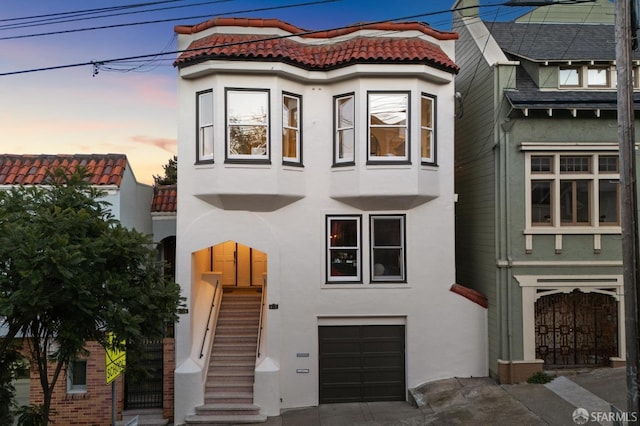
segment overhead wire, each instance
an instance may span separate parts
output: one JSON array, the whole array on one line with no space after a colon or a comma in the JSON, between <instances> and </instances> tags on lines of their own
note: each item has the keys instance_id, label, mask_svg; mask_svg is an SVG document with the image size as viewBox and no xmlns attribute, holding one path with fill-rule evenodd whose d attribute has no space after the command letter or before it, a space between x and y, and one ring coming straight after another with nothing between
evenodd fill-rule
<instances>
[{"instance_id":1,"label":"overhead wire","mask_svg":"<svg viewBox=\"0 0 640 426\"><path fill-rule=\"evenodd\" d=\"M147 54L100 60L95 60L70 64L52 66L5 72L0 73L0 76L5 76L72 68L84 66L92 66L96 70L108 63L121 62L156 57L160 55L175 55L188 52L206 50L213 46L202 47ZM429 16L433 16L446 13L449 13L455 9L449 9L447 10L429 12L400 17L392 18L364 23L360 23L328 29L304 31L292 34L280 36L271 36L251 41L269 41L309 35L326 32L354 28L360 28L364 26L396 21L404 21ZM218 16L259 11L287 8L334 2L340 0L320 0L311 2L292 5L278 6L267 8L254 9L250 11L234 12L229 12ZM216 47L227 47L248 43L245 41L216 45ZM492 7L506 5L503 2L484 5L481 7ZM464 6L454 10L463 10L473 8L477 8L479 6ZM194 18L177 18L180 19L196 19Z\"/></svg>"}]
</instances>

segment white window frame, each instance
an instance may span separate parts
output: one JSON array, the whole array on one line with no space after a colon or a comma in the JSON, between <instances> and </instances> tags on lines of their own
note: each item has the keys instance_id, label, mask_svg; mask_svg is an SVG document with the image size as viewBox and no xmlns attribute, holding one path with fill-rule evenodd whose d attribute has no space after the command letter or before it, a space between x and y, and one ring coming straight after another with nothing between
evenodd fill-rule
<instances>
[{"instance_id":1,"label":"white window frame","mask_svg":"<svg viewBox=\"0 0 640 426\"><path fill-rule=\"evenodd\" d=\"M410 154L411 146L410 142L411 112L411 93L408 91L371 91L367 93L367 161L369 164L382 163L406 163L410 161ZM391 123L377 124L372 124L372 97L386 95L405 96L405 113L404 124L395 124ZM376 129L381 129L384 128L396 128L400 130L404 129L404 155L379 155L371 153L372 139L372 132ZM385 144L389 145L391 141L377 141L378 144ZM384 151L389 151L390 146Z\"/></svg>"},{"instance_id":2,"label":"white window frame","mask_svg":"<svg viewBox=\"0 0 640 426\"><path fill-rule=\"evenodd\" d=\"M302 133L301 128L302 110L302 99L300 95L296 95L291 93L283 92L282 95L282 137L283 163L288 164L300 165L302 162ZM296 153L295 157L285 156L285 130L295 133L295 145ZM292 100L296 102L295 121L295 125L289 122L289 114L287 114L286 107L287 103L286 100Z\"/></svg>"},{"instance_id":3,"label":"white window frame","mask_svg":"<svg viewBox=\"0 0 640 426\"><path fill-rule=\"evenodd\" d=\"M348 94L340 95L334 97L334 165L350 165L355 163L355 103L356 101L354 92ZM350 111L347 109L341 109L340 106L342 103L346 104L350 101L352 107ZM346 113L341 116L342 112Z\"/></svg>"},{"instance_id":4,"label":"white window frame","mask_svg":"<svg viewBox=\"0 0 640 426\"><path fill-rule=\"evenodd\" d=\"M265 89L226 88L225 93L226 106L225 111L226 139L226 162L270 162L270 91ZM231 127L244 127L253 127L257 128L264 127L265 137L265 144L264 153L260 153L238 154L231 151ZM262 107L264 116L263 124L251 120L239 121L232 124L229 122L231 114L230 113L231 109L235 107L233 98L235 94L250 95L254 95L260 97L264 96Z\"/></svg>"},{"instance_id":5,"label":"white window frame","mask_svg":"<svg viewBox=\"0 0 640 426\"><path fill-rule=\"evenodd\" d=\"M521 148L525 153L525 235L528 235L527 250L531 250L531 243L530 236L534 234L554 234L558 235L567 234L621 234L620 219L621 209L618 205L618 219L617 224L600 222L599 189L599 181L603 179L607 180L619 180L619 173L600 172L598 165L598 156L618 156L618 144L614 143L589 144L575 143L525 143L521 143ZM590 210L590 225L562 225L560 218L560 209L557 203L561 180L587 180L591 182ZM551 222L547 225L533 225L532 220L532 202L531 183L536 180L544 180L551 181L552 202L551 209ZM591 160L590 173L560 173L560 167L559 160L561 156L589 156ZM553 170L548 173L531 173L531 158L535 156L553 156ZM556 250L561 246L561 240L556 240Z\"/></svg>"},{"instance_id":6,"label":"white window frame","mask_svg":"<svg viewBox=\"0 0 640 426\"><path fill-rule=\"evenodd\" d=\"M379 215L369 215L370 262L370 279L372 283L381 282L406 282L406 234L405 215L389 214L383 214ZM375 235L375 222L378 220L397 220L399 223L399 245L377 245ZM376 262L376 258L375 254L376 250L398 250L399 254L398 258L399 270L391 273L385 269L383 264Z\"/></svg>"},{"instance_id":7,"label":"white window frame","mask_svg":"<svg viewBox=\"0 0 640 426\"><path fill-rule=\"evenodd\" d=\"M197 135L196 162L206 162L213 161L214 157L214 138L213 133L214 129L213 106L213 91L210 89L198 92L197 91L196 97ZM203 102L208 102L211 114L211 115L207 117L203 116L203 111L205 111L203 107Z\"/></svg>"},{"instance_id":8,"label":"white window frame","mask_svg":"<svg viewBox=\"0 0 640 426\"><path fill-rule=\"evenodd\" d=\"M362 217L359 215L327 215L325 232L326 236L326 281L328 284L341 283L362 283ZM357 246L332 246L331 241L335 236L331 235L332 221L354 221L357 231L356 240ZM342 263L333 261L332 251L338 251L341 250L355 250L356 254L355 259L346 259L345 262L356 262L356 275L338 275L333 272L334 263Z\"/></svg>"},{"instance_id":9,"label":"white window frame","mask_svg":"<svg viewBox=\"0 0 640 426\"><path fill-rule=\"evenodd\" d=\"M87 385L88 377L87 360L73 360L75 361L70 361L67 367L67 393L87 393ZM74 383L73 372L74 366L77 364L84 364L85 375L85 379L84 383Z\"/></svg>"},{"instance_id":10,"label":"white window frame","mask_svg":"<svg viewBox=\"0 0 640 426\"><path fill-rule=\"evenodd\" d=\"M436 113L437 97L433 95L422 93L420 107L421 120L420 133L420 142L421 160L423 164L436 164ZM425 155L423 141L425 132L429 137L429 155ZM426 111L424 111L423 104L425 100L429 102L431 106L430 111L430 116L428 120L425 120ZM428 125L430 122L431 126Z\"/></svg>"},{"instance_id":11,"label":"white window frame","mask_svg":"<svg viewBox=\"0 0 640 426\"><path fill-rule=\"evenodd\" d=\"M612 70L616 69L611 65L605 64L572 64L568 65L558 65L558 88L565 89L604 89L615 88L616 85L614 81L615 74ZM578 78L578 82L575 84L564 84L562 81L562 77L563 71L569 71L569 70L577 72ZM603 84L597 84L590 81L590 75L592 71L604 71L606 82Z\"/></svg>"}]
</instances>

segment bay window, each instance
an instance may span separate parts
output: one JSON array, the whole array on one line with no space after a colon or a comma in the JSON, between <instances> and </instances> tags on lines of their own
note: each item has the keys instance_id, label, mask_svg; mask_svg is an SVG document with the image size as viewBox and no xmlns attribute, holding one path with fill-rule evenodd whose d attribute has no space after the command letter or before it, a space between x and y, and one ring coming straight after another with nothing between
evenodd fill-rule
<instances>
[{"instance_id":1,"label":"bay window","mask_svg":"<svg viewBox=\"0 0 640 426\"><path fill-rule=\"evenodd\" d=\"M355 160L354 152L355 148L355 134L354 130L355 120L355 100L353 94L339 96L334 98L334 165L338 165L353 164Z\"/></svg>"},{"instance_id":2,"label":"bay window","mask_svg":"<svg viewBox=\"0 0 640 426\"><path fill-rule=\"evenodd\" d=\"M213 161L213 145L214 141L213 134L213 94L212 90L202 91L196 94L197 100L196 108L197 108L197 143L196 162Z\"/></svg>"},{"instance_id":3,"label":"bay window","mask_svg":"<svg viewBox=\"0 0 640 426\"><path fill-rule=\"evenodd\" d=\"M369 92L368 97L368 133L369 137L368 150L368 162L409 162L409 148L408 144L409 138L409 92Z\"/></svg>"},{"instance_id":4,"label":"bay window","mask_svg":"<svg viewBox=\"0 0 640 426\"><path fill-rule=\"evenodd\" d=\"M268 162L270 158L269 135L269 90L263 90L227 89L226 96L226 122L227 130L226 149L227 161L231 162L239 160L244 160Z\"/></svg>"},{"instance_id":5,"label":"bay window","mask_svg":"<svg viewBox=\"0 0 640 426\"><path fill-rule=\"evenodd\" d=\"M300 101L300 97L292 94L283 94L282 99L282 151L283 163L293 163L298 165L302 163L301 146L301 129L300 125L301 121Z\"/></svg>"}]
</instances>

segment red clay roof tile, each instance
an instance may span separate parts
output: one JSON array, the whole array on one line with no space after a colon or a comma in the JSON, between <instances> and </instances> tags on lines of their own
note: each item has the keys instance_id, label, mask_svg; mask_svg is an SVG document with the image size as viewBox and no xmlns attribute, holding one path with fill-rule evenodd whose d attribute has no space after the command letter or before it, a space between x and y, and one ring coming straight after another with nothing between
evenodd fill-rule
<instances>
[{"instance_id":1,"label":"red clay roof tile","mask_svg":"<svg viewBox=\"0 0 640 426\"><path fill-rule=\"evenodd\" d=\"M335 30L310 32L275 19L216 18L194 26L175 26L175 32L179 34L194 34L210 28L228 26L280 29L303 39L327 39L326 45L301 43L290 36L245 34L219 34L215 33L193 41L173 64L177 66L184 66L210 59L276 60L292 64L305 69L318 70L328 70L358 62L379 63L424 63L451 72L458 72L458 67L438 45L417 37L382 37L378 34L369 36L363 35L349 39L337 41L331 39L361 30L398 31L418 31L439 40L450 40L457 39L457 33L438 31L421 22L390 22L355 25Z\"/></svg>"},{"instance_id":2,"label":"red clay roof tile","mask_svg":"<svg viewBox=\"0 0 640 426\"><path fill-rule=\"evenodd\" d=\"M93 185L113 185L120 186L127 164L127 157L123 154L105 154L43 155L22 155L0 154L0 185L8 185L21 184L26 185L46 183L47 173L59 167L72 171L81 166L87 167L88 171L91 175L88 181Z\"/></svg>"},{"instance_id":3,"label":"red clay roof tile","mask_svg":"<svg viewBox=\"0 0 640 426\"><path fill-rule=\"evenodd\" d=\"M177 212L177 186L175 185L160 185L154 187L154 194L151 207L151 212L168 213Z\"/></svg>"}]
</instances>

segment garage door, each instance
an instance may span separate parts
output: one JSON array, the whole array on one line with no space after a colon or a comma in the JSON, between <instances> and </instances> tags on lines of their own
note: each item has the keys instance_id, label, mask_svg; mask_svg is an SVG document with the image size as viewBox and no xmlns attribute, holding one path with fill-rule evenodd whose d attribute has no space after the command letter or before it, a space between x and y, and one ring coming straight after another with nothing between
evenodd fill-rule
<instances>
[{"instance_id":1,"label":"garage door","mask_svg":"<svg viewBox=\"0 0 640 426\"><path fill-rule=\"evenodd\" d=\"M403 325L368 325L364 326L319 326L319 403L328 403L406 400L405 375L405 330Z\"/></svg>"}]
</instances>

